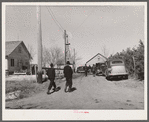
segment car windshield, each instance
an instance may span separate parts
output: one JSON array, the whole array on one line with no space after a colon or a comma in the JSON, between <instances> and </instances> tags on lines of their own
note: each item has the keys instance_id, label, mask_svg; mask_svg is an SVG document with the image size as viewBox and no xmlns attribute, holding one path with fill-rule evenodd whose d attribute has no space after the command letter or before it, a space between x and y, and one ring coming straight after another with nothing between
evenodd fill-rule
<instances>
[{"instance_id":1,"label":"car windshield","mask_svg":"<svg viewBox=\"0 0 149 122\"><path fill-rule=\"evenodd\" d=\"M82 66L77 68L80 69L78 70L83 69L85 68Z\"/></svg>"},{"instance_id":2,"label":"car windshield","mask_svg":"<svg viewBox=\"0 0 149 122\"><path fill-rule=\"evenodd\" d=\"M120 64L124 62L121 61L112 61L112 64Z\"/></svg>"}]
</instances>

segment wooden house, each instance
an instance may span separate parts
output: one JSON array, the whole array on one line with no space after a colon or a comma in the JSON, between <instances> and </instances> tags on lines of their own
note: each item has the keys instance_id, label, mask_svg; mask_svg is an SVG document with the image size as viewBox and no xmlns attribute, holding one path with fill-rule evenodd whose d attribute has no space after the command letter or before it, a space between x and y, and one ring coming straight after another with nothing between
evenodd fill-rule
<instances>
[{"instance_id":1,"label":"wooden house","mask_svg":"<svg viewBox=\"0 0 149 122\"><path fill-rule=\"evenodd\" d=\"M5 61L5 69L10 73L8 74L13 74L15 72L20 72L24 71L29 72L30 70L30 64L31 56L23 41L6 41L6 46Z\"/></svg>"}]
</instances>

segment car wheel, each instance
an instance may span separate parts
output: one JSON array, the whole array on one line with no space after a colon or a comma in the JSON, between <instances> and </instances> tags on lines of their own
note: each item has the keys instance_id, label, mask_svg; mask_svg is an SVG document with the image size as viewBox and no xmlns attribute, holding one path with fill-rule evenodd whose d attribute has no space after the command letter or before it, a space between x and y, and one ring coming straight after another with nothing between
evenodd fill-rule
<instances>
[{"instance_id":1,"label":"car wheel","mask_svg":"<svg viewBox=\"0 0 149 122\"><path fill-rule=\"evenodd\" d=\"M106 79L109 80L111 78L108 76L106 76Z\"/></svg>"}]
</instances>

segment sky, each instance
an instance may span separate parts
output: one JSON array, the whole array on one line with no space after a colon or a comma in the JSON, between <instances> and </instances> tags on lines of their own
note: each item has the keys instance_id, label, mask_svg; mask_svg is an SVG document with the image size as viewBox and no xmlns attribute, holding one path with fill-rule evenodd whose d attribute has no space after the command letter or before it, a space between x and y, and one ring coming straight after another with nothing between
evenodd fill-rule
<instances>
[{"instance_id":1,"label":"sky","mask_svg":"<svg viewBox=\"0 0 149 122\"><path fill-rule=\"evenodd\" d=\"M111 55L126 49L126 48L130 47L130 48L138 46L140 38L143 42L145 38L144 35L144 6L111 6L110 5L104 6L99 6L101 5L95 6L50 6L41 6L41 15L42 37L42 43L44 47L50 48L54 46L59 46L64 52L64 43L63 32L60 28L55 22L51 15L48 11L48 9L51 9L56 19L68 35L70 44L70 49L72 52L74 48L77 53L78 57L81 57L81 59L78 63L78 65L82 65L98 53L104 55L103 48L104 47L107 53L106 55L107 57ZM6 31L5 33L6 41L17 41L19 40L24 42L26 46L31 45L34 49L36 53L37 51L37 19L36 6L25 6L15 5L11 6L6 6L5 19L5 25ZM33 63L37 63L37 54L33 58ZM98 58L94 58L95 62L98 61Z\"/></svg>"}]
</instances>

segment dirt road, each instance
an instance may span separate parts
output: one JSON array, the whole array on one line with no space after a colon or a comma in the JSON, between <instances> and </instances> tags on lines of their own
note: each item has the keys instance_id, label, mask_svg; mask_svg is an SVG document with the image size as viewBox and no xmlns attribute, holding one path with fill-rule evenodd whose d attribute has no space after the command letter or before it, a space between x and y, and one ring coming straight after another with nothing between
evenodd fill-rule
<instances>
[{"instance_id":1,"label":"dirt road","mask_svg":"<svg viewBox=\"0 0 149 122\"><path fill-rule=\"evenodd\" d=\"M137 81L131 80L133 79L118 81L108 81L102 76L98 76L94 77L90 75L86 77L82 74L81 76L73 80L73 86L77 89L72 92L68 93L65 93L64 90L65 82L60 83L59 85L62 89L57 92L55 92L49 95L46 94L47 89L31 97L18 100L15 100L6 102L6 108L25 109L144 109L144 87L142 83L140 84L136 84ZM133 84L136 87L132 87Z\"/></svg>"}]
</instances>

